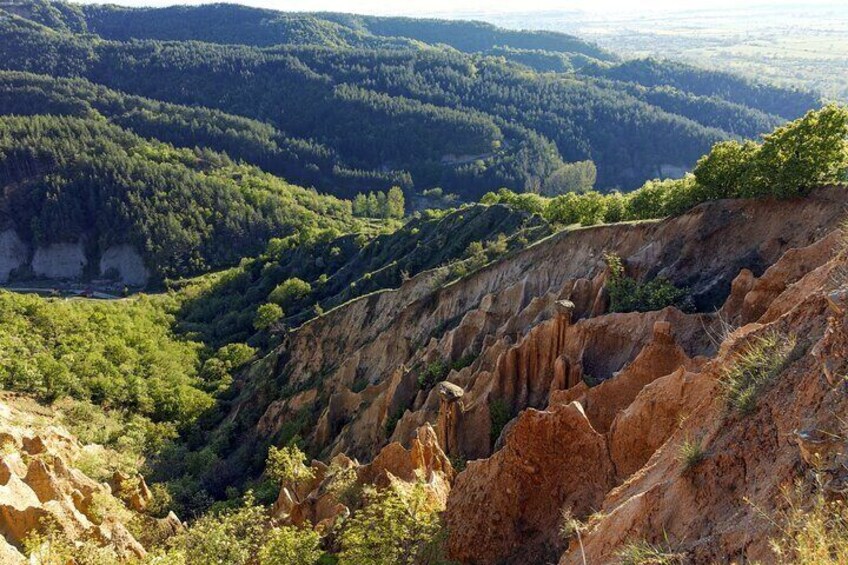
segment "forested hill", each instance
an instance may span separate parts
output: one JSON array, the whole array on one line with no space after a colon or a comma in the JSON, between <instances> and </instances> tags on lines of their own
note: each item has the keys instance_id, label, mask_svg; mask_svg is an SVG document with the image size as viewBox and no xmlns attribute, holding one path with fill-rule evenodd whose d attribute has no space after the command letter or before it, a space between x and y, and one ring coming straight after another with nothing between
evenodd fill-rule
<instances>
[{"instance_id":1,"label":"forested hill","mask_svg":"<svg viewBox=\"0 0 848 565\"><path fill-rule=\"evenodd\" d=\"M155 279L195 273L236 264L242 257L260 252L271 237L291 237L295 240L337 236L358 229L359 220L353 219L350 203L294 186L255 168L234 163L227 156L204 149L177 149L164 143L148 141L100 119L47 116L14 116L0 118L0 186L4 187L0 210L0 233L11 229L27 243L45 249L52 244L80 241L92 270L107 249L124 244L136 248Z\"/></svg>"},{"instance_id":2,"label":"forested hill","mask_svg":"<svg viewBox=\"0 0 848 565\"><path fill-rule=\"evenodd\" d=\"M4 3L0 9L0 67L56 77L83 78L137 105L145 97L144 125L132 124L121 108L123 125L144 136L161 137L179 145L210 147L274 172L292 182L350 198L364 189L401 185L408 194L437 186L468 200L503 186L519 191L557 192L568 162L594 161L598 188L635 188L648 179L685 170L717 140L755 137L819 102L814 95L750 83L739 78L656 61L622 62L594 46L564 34L506 31L486 24L328 14L288 14L231 5L146 9L72 5L37 1ZM235 131L251 130L277 145L270 157L245 148L231 138L224 142L207 122L242 120ZM190 120L189 136L176 140L161 127L154 131L150 122L166 123L172 111ZM70 105L93 102L78 84L60 95Z\"/></svg>"},{"instance_id":3,"label":"forested hill","mask_svg":"<svg viewBox=\"0 0 848 565\"><path fill-rule=\"evenodd\" d=\"M255 165L267 172L287 178L297 179L298 183L305 186L331 187L335 193L344 196L375 190L384 190L392 186L410 187L411 180L408 174L390 171L363 171L349 168L331 148L306 139L290 138L270 124L202 107L178 105L121 93L83 79L72 79L0 70L0 115L34 115L45 114L84 117L100 116L143 137L156 139L179 147L192 148L199 145Z\"/></svg>"},{"instance_id":4,"label":"forested hill","mask_svg":"<svg viewBox=\"0 0 848 565\"><path fill-rule=\"evenodd\" d=\"M496 47L582 54L599 60L614 61L616 57L594 45L567 34L545 31L512 31L481 22L368 16L333 13L288 13L231 4L214 4L200 7L179 6L157 9L136 9L113 6L83 6L82 11L89 30L105 38L119 40L139 39L194 40L216 43L267 46L282 44L325 44L337 47L409 47L415 40L433 45L444 44L467 53L482 52Z\"/></svg>"}]
</instances>

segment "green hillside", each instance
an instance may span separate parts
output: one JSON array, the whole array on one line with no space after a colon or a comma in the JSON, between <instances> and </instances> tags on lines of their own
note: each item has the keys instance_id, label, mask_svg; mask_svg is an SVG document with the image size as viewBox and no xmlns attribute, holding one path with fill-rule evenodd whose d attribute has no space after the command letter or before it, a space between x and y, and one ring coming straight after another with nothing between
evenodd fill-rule
<instances>
[{"instance_id":1,"label":"green hillside","mask_svg":"<svg viewBox=\"0 0 848 565\"><path fill-rule=\"evenodd\" d=\"M85 240L89 257L96 257L111 245L127 243L139 249L149 270L159 278L196 273L237 263L241 257L259 252L271 237L294 236L306 240L321 232L339 234L356 230L359 223L351 214L350 203L297 187L250 166L236 164L225 155L205 149L177 149L165 143L146 140L100 119L41 116L0 117L0 185L5 187L0 229L13 228L27 241L37 245Z\"/></svg>"},{"instance_id":2,"label":"green hillside","mask_svg":"<svg viewBox=\"0 0 848 565\"><path fill-rule=\"evenodd\" d=\"M194 108L191 122L217 121L221 114L204 114L200 106L261 123L239 128L260 129L277 144L270 157L244 149L241 144L212 140L202 124L191 139L286 177L291 182L350 197L360 190L400 185L409 193L439 186L468 200L501 187L545 192L550 179L568 162L592 160L597 167L597 187L633 189L647 180L688 169L714 142L737 137L754 137L818 104L816 95L752 83L732 76L659 61L622 62L597 47L565 34L510 31L479 23L325 14L291 14L231 5L138 9L98 6L81 7L40 1L15 3L0 20L0 67L54 76L83 78L121 93ZM141 135L169 135L148 125ZM175 108L159 106L163 114L175 113Z\"/></svg>"}]
</instances>

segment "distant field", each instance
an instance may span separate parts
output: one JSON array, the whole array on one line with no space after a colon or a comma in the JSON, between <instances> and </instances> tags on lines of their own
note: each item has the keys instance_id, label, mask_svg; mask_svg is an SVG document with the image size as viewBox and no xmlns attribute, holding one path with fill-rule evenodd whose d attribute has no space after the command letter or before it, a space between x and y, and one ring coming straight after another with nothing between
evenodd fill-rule
<instances>
[{"instance_id":1,"label":"distant field","mask_svg":"<svg viewBox=\"0 0 848 565\"><path fill-rule=\"evenodd\" d=\"M848 101L848 1L843 5L803 5L775 8L758 8L686 11L667 13L645 13L601 15L578 12L552 12L529 14L490 15L478 14L473 16L507 27L547 29L574 33L627 57L648 55L676 59L705 67L732 71L779 84L817 89L829 98Z\"/></svg>"}]
</instances>

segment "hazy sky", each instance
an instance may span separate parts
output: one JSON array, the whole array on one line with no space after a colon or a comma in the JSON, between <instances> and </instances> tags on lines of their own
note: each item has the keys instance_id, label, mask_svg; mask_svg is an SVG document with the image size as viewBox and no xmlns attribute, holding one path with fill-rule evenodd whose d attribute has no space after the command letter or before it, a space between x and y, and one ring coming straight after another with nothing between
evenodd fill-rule
<instances>
[{"instance_id":1,"label":"hazy sky","mask_svg":"<svg viewBox=\"0 0 848 565\"><path fill-rule=\"evenodd\" d=\"M805 2L797 0L465 0L461 2L454 0L245 0L238 3L282 10L307 11L334 11L375 14L440 14L476 12L520 12L550 10L581 10L611 12L623 12L701 8L738 7L745 5L773 6L797 5ZM158 6L178 4L207 4L211 0L110 0L110 3L135 6ZM824 0L816 3L837 4L846 0Z\"/></svg>"}]
</instances>

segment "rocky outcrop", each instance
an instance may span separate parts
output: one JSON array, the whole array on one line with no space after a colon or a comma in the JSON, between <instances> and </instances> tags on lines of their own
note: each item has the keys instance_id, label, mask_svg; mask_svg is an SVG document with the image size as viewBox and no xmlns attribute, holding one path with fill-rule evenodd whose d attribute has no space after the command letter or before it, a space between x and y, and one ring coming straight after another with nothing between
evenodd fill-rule
<instances>
[{"instance_id":1,"label":"rocky outcrop","mask_svg":"<svg viewBox=\"0 0 848 565\"><path fill-rule=\"evenodd\" d=\"M779 533L774 522L763 519L763 512L777 516L785 500L781 488L797 480L799 467L814 468L827 493L845 493L848 480L844 455L848 450L848 430L842 417L848 407L840 378L848 366L848 291L838 288L845 258L834 255L843 234L837 230L811 245L789 250L759 278L742 270L720 314L696 317L679 314L669 323L673 311L631 315L653 326L652 337L630 363L595 387L582 382L551 392L546 411L524 410L502 433L503 446L489 458L472 462L457 478L446 505L450 555L464 563L540 562L562 551L557 533L562 511L589 522L561 557L561 563L617 563L617 552L630 542L645 541L684 557L685 562L773 561L768 537ZM737 355L762 335L794 336L799 341L752 416L742 416L729 412L719 382ZM595 501L588 509L568 499L576 469L595 469L593 477L580 477L581 500ZM611 358L639 341L639 331L630 331L628 340L608 340L604 349ZM683 443L697 443L704 451L704 459L687 468L680 454ZM577 322L573 327L591 323L613 328L622 325L621 315L605 315ZM691 356L692 345L704 339L716 341L709 358ZM544 364L529 368L526 379L546 373ZM755 322L733 332L729 319ZM566 409L573 419L566 424L553 418ZM594 448L585 445L588 437L597 441ZM583 447L573 452L568 441Z\"/></svg>"},{"instance_id":2,"label":"rocky outcrop","mask_svg":"<svg viewBox=\"0 0 848 565\"><path fill-rule=\"evenodd\" d=\"M35 276L51 279L81 279L87 262L82 241L75 243L56 243L46 246L36 248L31 263L32 270Z\"/></svg>"},{"instance_id":3,"label":"rocky outcrop","mask_svg":"<svg viewBox=\"0 0 848 565\"><path fill-rule=\"evenodd\" d=\"M506 436L504 447L489 458L470 462L465 470L457 477L448 500L445 516L450 537L448 543L450 556L464 563L518 563L543 562L557 552L559 517L564 509L585 516L600 504L604 495L614 484L614 473L604 437L595 430L578 402L565 405L556 405L544 411L528 409L518 417Z\"/></svg>"},{"instance_id":4,"label":"rocky outcrop","mask_svg":"<svg viewBox=\"0 0 848 565\"><path fill-rule=\"evenodd\" d=\"M321 531L328 531L336 519L347 517L352 510L347 505L353 502L344 498L344 493L358 490L365 486L386 488L396 483L413 484L423 482L426 493L436 508L444 508L454 473L451 463L439 446L436 434L430 426L424 426L418 430L408 450L398 443L390 443L384 447L371 463L364 466L342 454L334 457L328 466L319 461L313 461L311 466L312 476L296 484L283 486L271 513L280 521L300 526L309 526Z\"/></svg>"},{"instance_id":5,"label":"rocky outcrop","mask_svg":"<svg viewBox=\"0 0 848 565\"><path fill-rule=\"evenodd\" d=\"M6 283L12 273L27 263L29 252L28 248L18 235L14 230L10 229L0 232L0 283Z\"/></svg>"},{"instance_id":6,"label":"rocky outcrop","mask_svg":"<svg viewBox=\"0 0 848 565\"><path fill-rule=\"evenodd\" d=\"M263 412L254 440L274 434L292 417L292 398L268 396L268 388L253 384L273 378L295 390L315 390L320 422L309 440L315 451L331 456L340 452L368 461L390 440L408 445L416 429L426 423L435 425L447 417L448 428L437 428L448 454L471 459L491 454L488 406L495 400L505 402L514 415L526 407L545 408L552 393L577 385L581 379L604 381L632 361L650 339L655 317L623 316L616 320L599 319L606 309L604 252L613 251L623 258L629 271L641 279L661 275L678 285L688 287L698 309L709 313L722 306L728 296L739 297L733 316L761 308L751 294L748 308L741 304L747 294L755 291L767 301L781 285L791 289L795 275L764 274L788 249L809 247L839 223L846 196L837 189L824 189L805 199L789 201L721 201L706 203L681 216L658 222L593 227L559 233L450 285L440 284L439 271L428 271L406 282L401 288L365 296L312 321L288 335L285 344L269 355L266 374L250 373L232 413L243 413L242 406L260 407ZM689 358L712 353L722 328L715 318L677 316L673 324L681 347ZM465 397L446 414L437 388L418 389L419 375L434 362L454 363L469 358L475 361L446 375L446 380L463 389ZM744 268L749 275L731 290L731 284ZM570 302L568 317L562 314L562 301ZM309 384L320 375L320 392Z\"/></svg>"},{"instance_id":7,"label":"rocky outcrop","mask_svg":"<svg viewBox=\"0 0 848 565\"><path fill-rule=\"evenodd\" d=\"M741 346L763 331L790 331L812 342L811 354L829 386L841 382L840 341L818 339L829 331L822 321L840 299L824 292L837 273L833 260L846 194L838 190L821 190L809 198L790 201L709 202L681 216L659 222L595 227L560 233L446 286L434 270L412 279L399 289L357 299L289 333L281 346L246 373L232 414L263 412L253 433L266 439L307 406L317 421L308 443L323 458L355 468L358 482L380 485L418 475L421 468L440 468L423 455L412 461L422 426L432 426L440 460L469 461L455 479L446 503L450 557L469 563L581 561L575 545L558 536L562 511L589 523L583 537L589 563L612 563L621 545L641 538L656 544L668 528L671 542L695 562L766 555L742 535L745 529L765 535L770 526L755 523L753 514L740 513L736 482L745 483L745 496L773 497L778 478L769 477L762 492L746 483L770 472L768 458L776 459L775 476L786 480L791 469L829 447L799 416L794 403L772 408L796 414L783 420L763 417L754 428L725 417L718 380ZM605 251L621 255L629 274L643 280L660 275L689 290L699 313L686 313L673 308L644 313L607 313ZM344 514L343 503L330 495L331 473L327 472L301 497L293 492L281 495L280 514L317 525ZM681 444L703 440L709 462L684 473L679 458ZM271 377L296 392L274 396ZM790 440L796 457L784 460L780 445ZM442 478L446 493L450 475L443 470L430 474ZM813 411L815 391L799 405ZM711 473L709 482L700 478L702 467Z\"/></svg>"},{"instance_id":8,"label":"rocky outcrop","mask_svg":"<svg viewBox=\"0 0 848 565\"><path fill-rule=\"evenodd\" d=\"M688 372L684 366L680 366L672 373L647 384L627 407L616 414L609 432L609 440L610 452L618 478L626 478L632 475L646 464L650 458L678 428L684 418L688 417L697 405L711 394L715 381L703 378L700 372Z\"/></svg>"},{"instance_id":9,"label":"rocky outcrop","mask_svg":"<svg viewBox=\"0 0 848 565\"><path fill-rule=\"evenodd\" d=\"M24 558L22 553L24 542L31 534L51 526L72 540L91 539L112 549L117 558L122 560L145 557L146 551L115 516L102 513L103 500L112 499L116 505L123 504L113 497L109 485L95 481L73 467L73 463L83 450L77 441L65 431L55 426L45 426L42 415L20 408L28 406L30 401L25 398L6 395L0 399L0 532L0 555L3 563L23 563ZM129 477L123 476L119 479L125 483L129 482ZM136 481L136 491L144 482Z\"/></svg>"},{"instance_id":10,"label":"rocky outcrop","mask_svg":"<svg viewBox=\"0 0 848 565\"><path fill-rule=\"evenodd\" d=\"M775 562L769 539L780 535L779 517L789 502L784 490L807 475L808 483L818 484L826 496L843 496L848 479L848 433L843 416L848 408L843 383L832 378L848 369L848 320L844 306L844 282L821 273L833 273L844 259L833 255L834 233L819 246L789 252L764 278L778 283L749 286L743 304L759 306L745 312L761 312L757 322L727 334L717 356L695 372L681 369L646 386L627 409L615 417L609 446L619 474L628 480L607 494L598 516L582 534L582 548L575 538L559 562L565 564L594 563L615 563L617 552L627 544L644 540L679 555L688 563L743 562ZM764 335L794 336L798 343L767 389L761 392L751 413L742 414L728 408L720 381L735 357ZM679 455L683 442L698 442L703 452L702 460L689 469ZM829 250L815 260L809 260L815 248Z\"/></svg>"},{"instance_id":11,"label":"rocky outcrop","mask_svg":"<svg viewBox=\"0 0 848 565\"><path fill-rule=\"evenodd\" d=\"M119 280L128 285L141 287L146 285L150 277L149 272L137 250L132 246L124 244L109 247L103 253L100 259L99 268L101 275L113 279Z\"/></svg>"},{"instance_id":12,"label":"rocky outcrop","mask_svg":"<svg viewBox=\"0 0 848 565\"><path fill-rule=\"evenodd\" d=\"M140 513L145 511L149 505L152 499L152 494L142 476L132 477L120 471L116 471L113 475L109 483L110 488L113 496L122 500L133 510Z\"/></svg>"},{"instance_id":13,"label":"rocky outcrop","mask_svg":"<svg viewBox=\"0 0 848 565\"><path fill-rule=\"evenodd\" d=\"M96 278L107 278L127 285L141 287L147 284L151 275L136 247L126 244L112 245L96 258L97 269L87 269L90 257L86 256L85 241L54 243L49 245L36 247L24 241L14 229L0 230L0 284L8 283L13 275L22 281L30 279L39 279L83 281L89 276ZM89 270L97 271L90 274Z\"/></svg>"}]
</instances>

